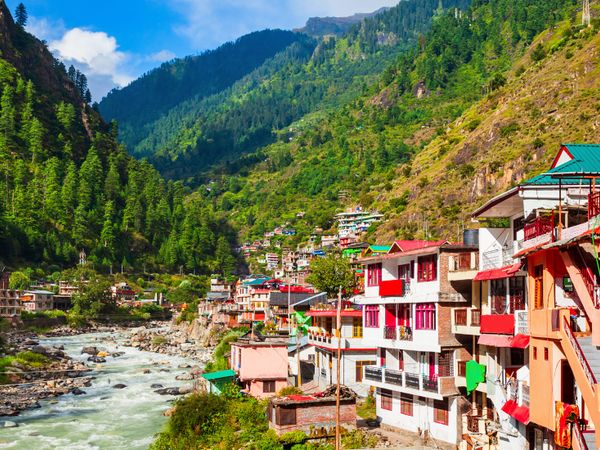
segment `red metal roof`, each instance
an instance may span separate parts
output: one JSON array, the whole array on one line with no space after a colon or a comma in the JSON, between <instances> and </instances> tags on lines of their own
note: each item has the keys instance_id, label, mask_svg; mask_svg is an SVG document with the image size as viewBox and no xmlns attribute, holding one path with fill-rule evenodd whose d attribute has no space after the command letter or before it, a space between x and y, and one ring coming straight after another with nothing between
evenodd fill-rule
<instances>
[{"instance_id":1,"label":"red metal roof","mask_svg":"<svg viewBox=\"0 0 600 450\"><path fill-rule=\"evenodd\" d=\"M414 240L396 240L389 250L389 253L394 253L396 248L396 251L405 252L420 249L432 247L436 247L448 242L444 240L436 241Z\"/></svg>"},{"instance_id":2,"label":"red metal roof","mask_svg":"<svg viewBox=\"0 0 600 450\"><path fill-rule=\"evenodd\" d=\"M521 263L517 263L515 264L496 269L485 270L477 273L473 281L481 281L499 279L513 277L519 271L521 267Z\"/></svg>"}]
</instances>

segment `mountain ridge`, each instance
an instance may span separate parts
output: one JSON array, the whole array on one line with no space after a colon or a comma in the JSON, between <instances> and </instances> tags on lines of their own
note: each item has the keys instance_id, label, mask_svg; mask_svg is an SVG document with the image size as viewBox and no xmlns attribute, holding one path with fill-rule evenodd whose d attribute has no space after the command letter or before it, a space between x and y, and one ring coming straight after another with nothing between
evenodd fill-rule
<instances>
[{"instance_id":1,"label":"mountain ridge","mask_svg":"<svg viewBox=\"0 0 600 450\"><path fill-rule=\"evenodd\" d=\"M354 25L369 17L377 15L388 10L390 7L383 7L369 13L356 13L350 16L340 17L329 16L323 17L310 17L302 28L293 29L292 31L304 33L316 37L322 37L326 35L333 35L338 36L342 35L350 29Z\"/></svg>"}]
</instances>

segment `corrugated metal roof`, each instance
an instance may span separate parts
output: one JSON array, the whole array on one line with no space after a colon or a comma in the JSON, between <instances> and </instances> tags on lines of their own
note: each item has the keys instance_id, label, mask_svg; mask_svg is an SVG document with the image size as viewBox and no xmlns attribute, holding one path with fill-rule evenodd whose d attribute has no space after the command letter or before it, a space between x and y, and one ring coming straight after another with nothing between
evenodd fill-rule
<instances>
[{"instance_id":1,"label":"corrugated metal roof","mask_svg":"<svg viewBox=\"0 0 600 450\"><path fill-rule=\"evenodd\" d=\"M573 159L528 180L523 183L525 185L559 185L559 178L552 178L552 174L579 173L583 175L587 173L600 173L600 144L564 144L560 147L565 147L573 157ZM579 185L582 181L578 178L574 177L572 178L563 178L561 183L565 185ZM582 183L589 183L585 179Z\"/></svg>"}]
</instances>

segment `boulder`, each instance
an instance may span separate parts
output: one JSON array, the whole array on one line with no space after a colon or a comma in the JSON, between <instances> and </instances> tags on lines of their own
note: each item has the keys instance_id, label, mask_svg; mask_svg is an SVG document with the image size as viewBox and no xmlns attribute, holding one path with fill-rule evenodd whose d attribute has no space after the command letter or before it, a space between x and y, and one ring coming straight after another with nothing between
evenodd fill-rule
<instances>
[{"instance_id":1,"label":"boulder","mask_svg":"<svg viewBox=\"0 0 600 450\"><path fill-rule=\"evenodd\" d=\"M115 352L110 355L114 358L116 358L124 355L124 352Z\"/></svg>"},{"instance_id":2,"label":"boulder","mask_svg":"<svg viewBox=\"0 0 600 450\"><path fill-rule=\"evenodd\" d=\"M13 428L18 427L18 424L16 422L12 421L4 421L3 427L6 428Z\"/></svg>"},{"instance_id":3,"label":"boulder","mask_svg":"<svg viewBox=\"0 0 600 450\"><path fill-rule=\"evenodd\" d=\"M77 387L76 387L71 390L71 392L72 394L77 396L81 395L86 394L86 392Z\"/></svg>"},{"instance_id":4,"label":"boulder","mask_svg":"<svg viewBox=\"0 0 600 450\"><path fill-rule=\"evenodd\" d=\"M111 387L114 389L123 389L127 387L125 384L119 383L120 384L116 384Z\"/></svg>"},{"instance_id":5,"label":"boulder","mask_svg":"<svg viewBox=\"0 0 600 450\"><path fill-rule=\"evenodd\" d=\"M194 378L192 374L188 373L184 374L181 374L176 376L175 378L176 380L185 381L193 380Z\"/></svg>"},{"instance_id":6,"label":"boulder","mask_svg":"<svg viewBox=\"0 0 600 450\"><path fill-rule=\"evenodd\" d=\"M82 354L97 355L98 351L97 347L93 346L86 346L88 347L84 347L81 352Z\"/></svg>"},{"instance_id":7,"label":"boulder","mask_svg":"<svg viewBox=\"0 0 600 450\"><path fill-rule=\"evenodd\" d=\"M105 363L106 361L106 359L102 357L98 356L90 356L87 360L91 362L98 363Z\"/></svg>"},{"instance_id":8,"label":"boulder","mask_svg":"<svg viewBox=\"0 0 600 450\"><path fill-rule=\"evenodd\" d=\"M32 346L30 350L35 353L46 355L49 353L49 349L47 347L40 345L34 345L36 346Z\"/></svg>"},{"instance_id":9,"label":"boulder","mask_svg":"<svg viewBox=\"0 0 600 450\"><path fill-rule=\"evenodd\" d=\"M160 389L164 387L162 384L155 383L150 385L151 389Z\"/></svg>"},{"instance_id":10,"label":"boulder","mask_svg":"<svg viewBox=\"0 0 600 450\"><path fill-rule=\"evenodd\" d=\"M180 388L176 387L169 387L165 388L161 388L154 391L156 393L160 395L181 395Z\"/></svg>"},{"instance_id":11,"label":"boulder","mask_svg":"<svg viewBox=\"0 0 600 450\"><path fill-rule=\"evenodd\" d=\"M178 388L179 394L182 395L188 394L192 392L193 392L193 386L189 385L187 386L182 386Z\"/></svg>"}]
</instances>

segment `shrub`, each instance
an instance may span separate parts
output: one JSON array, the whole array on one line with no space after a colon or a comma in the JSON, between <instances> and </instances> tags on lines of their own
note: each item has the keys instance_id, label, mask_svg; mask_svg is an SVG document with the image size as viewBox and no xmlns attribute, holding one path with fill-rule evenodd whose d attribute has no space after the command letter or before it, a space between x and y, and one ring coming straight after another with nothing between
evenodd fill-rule
<instances>
[{"instance_id":1,"label":"shrub","mask_svg":"<svg viewBox=\"0 0 600 450\"><path fill-rule=\"evenodd\" d=\"M278 398L279 397L284 397L290 395L298 395L303 394L303 391L299 388L295 386L287 386L283 388L277 393Z\"/></svg>"},{"instance_id":2,"label":"shrub","mask_svg":"<svg viewBox=\"0 0 600 450\"><path fill-rule=\"evenodd\" d=\"M544 141L538 137L533 142L533 147L536 149L542 148L544 145Z\"/></svg>"},{"instance_id":3,"label":"shrub","mask_svg":"<svg viewBox=\"0 0 600 450\"><path fill-rule=\"evenodd\" d=\"M469 131L473 131L478 127L481 122L481 120L480 118L476 118L467 123L466 127Z\"/></svg>"},{"instance_id":4,"label":"shrub","mask_svg":"<svg viewBox=\"0 0 600 450\"><path fill-rule=\"evenodd\" d=\"M288 432L280 436L279 440L282 444L287 445L300 444L304 443L307 439L307 435L303 432L299 430Z\"/></svg>"},{"instance_id":5,"label":"shrub","mask_svg":"<svg viewBox=\"0 0 600 450\"><path fill-rule=\"evenodd\" d=\"M502 137L506 137L515 132L519 129L519 125L515 122L512 122L500 128L500 133Z\"/></svg>"},{"instance_id":6,"label":"shrub","mask_svg":"<svg viewBox=\"0 0 600 450\"><path fill-rule=\"evenodd\" d=\"M160 346L166 344L168 341L166 337L161 335L157 335L152 338L152 345L155 346Z\"/></svg>"},{"instance_id":7,"label":"shrub","mask_svg":"<svg viewBox=\"0 0 600 450\"><path fill-rule=\"evenodd\" d=\"M547 52L542 44L538 44L534 49L531 54L531 59L535 62L541 61L542 60L546 57L547 53Z\"/></svg>"}]
</instances>

